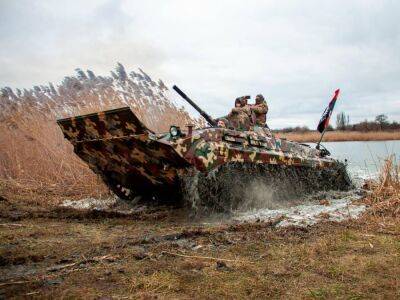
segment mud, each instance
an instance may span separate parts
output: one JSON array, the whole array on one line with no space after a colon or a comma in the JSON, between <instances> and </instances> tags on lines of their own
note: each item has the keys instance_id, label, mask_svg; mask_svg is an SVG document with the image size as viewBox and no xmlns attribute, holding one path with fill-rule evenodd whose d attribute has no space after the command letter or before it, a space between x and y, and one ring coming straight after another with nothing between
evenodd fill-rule
<instances>
[{"instance_id":1,"label":"mud","mask_svg":"<svg viewBox=\"0 0 400 300\"><path fill-rule=\"evenodd\" d=\"M230 224L246 222L274 222L274 226L278 227L297 226L304 226L313 225L322 221L335 221L339 222L351 219L357 219L366 208L366 206L355 202L362 197L362 190L352 190L346 192L332 191L315 193L307 197L295 199L291 201L276 201L269 197L270 194L265 194L263 198L259 192L257 199L252 199L251 203L256 203L256 206L250 207L250 203L244 204L239 208L228 213L211 213L200 217L196 214L188 218L182 218L182 215L189 215L194 212L170 207L159 207L159 210L164 212L169 215L180 215L179 221L183 220L192 224ZM137 205L129 204L115 197L102 200L98 199L90 198L74 201L68 200L63 202L61 207L73 209L80 211L95 211L101 213L114 213L116 214L135 217L139 214L146 214L155 210L155 206Z\"/></svg>"},{"instance_id":2,"label":"mud","mask_svg":"<svg viewBox=\"0 0 400 300\"><path fill-rule=\"evenodd\" d=\"M348 175L344 164L339 164L337 168L325 169L320 170L312 168L300 168L292 166L262 165L246 163L229 163L206 175L202 173L195 171L182 179L182 185L184 202L192 209L201 214L219 213L223 212L228 213L268 207L273 208L276 204L280 207L286 203L291 206L295 200L299 200L306 195L310 195L318 191L327 191L336 190L347 191L354 188Z\"/></svg>"},{"instance_id":3,"label":"mud","mask_svg":"<svg viewBox=\"0 0 400 300\"><path fill-rule=\"evenodd\" d=\"M194 171L181 181L185 203L184 208L164 207L164 211L179 211L179 215L188 215L189 222L197 224L208 223L221 223L265 221L280 219L276 226L303 226L312 225L322 220L342 221L351 218L356 218L365 210L365 206L353 204L353 202L361 197L363 193L361 189L353 185L344 165L328 170L319 170L308 168L299 168L287 166L259 165L232 163L211 172L206 176L201 173ZM64 201L61 207L74 209L123 214L127 216L148 212L157 208L157 203L126 202L115 197L102 200L93 198L83 199L79 201Z\"/></svg>"}]
</instances>

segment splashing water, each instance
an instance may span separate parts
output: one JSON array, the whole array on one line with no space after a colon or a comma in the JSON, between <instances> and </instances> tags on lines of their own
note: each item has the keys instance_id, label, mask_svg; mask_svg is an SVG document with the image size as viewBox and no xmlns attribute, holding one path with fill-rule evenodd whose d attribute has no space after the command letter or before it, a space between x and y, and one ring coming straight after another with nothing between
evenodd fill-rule
<instances>
[{"instance_id":1,"label":"splashing water","mask_svg":"<svg viewBox=\"0 0 400 300\"><path fill-rule=\"evenodd\" d=\"M264 202L260 202L266 205L264 208L255 208L247 210L238 210L233 214L232 218L237 221L257 221L261 220L266 221L278 218L283 218L276 226L290 226L288 225L303 226L312 225L323 220L337 221L341 221L352 218L357 218L366 208L364 205L354 204L354 200L361 199L362 192L358 189L345 192L341 191L331 191L318 193L305 197L294 200L290 202L281 202L271 201L268 194L267 195Z\"/></svg>"},{"instance_id":2,"label":"splashing water","mask_svg":"<svg viewBox=\"0 0 400 300\"><path fill-rule=\"evenodd\" d=\"M268 191L264 193L258 194L251 200L261 206L264 204L264 208L248 205L247 209L235 211L233 219L240 221L269 220L281 217L284 219L277 226L286 226L291 225L302 226L311 225L323 220L340 221L351 218L356 218L367 208L363 205L355 204L355 200L361 198L363 193L362 186L366 180L373 180L377 178L379 174L379 170L384 160L390 153L400 158L400 141L387 141L377 142L340 142L326 143L326 145L331 151L337 159L343 160L348 159L348 172L355 187L353 190L346 192L329 192L312 195L309 197L300 197L291 203L277 202L270 198ZM258 191L266 188L258 185L249 187L249 195L254 195L253 191Z\"/></svg>"}]
</instances>

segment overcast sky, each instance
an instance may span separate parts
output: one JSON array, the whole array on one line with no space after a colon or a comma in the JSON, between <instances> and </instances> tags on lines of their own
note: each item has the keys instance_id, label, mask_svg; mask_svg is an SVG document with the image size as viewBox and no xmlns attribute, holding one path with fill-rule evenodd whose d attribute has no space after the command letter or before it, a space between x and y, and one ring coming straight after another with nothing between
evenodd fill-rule
<instances>
[{"instance_id":1,"label":"overcast sky","mask_svg":"<svg viewBox=\"0 0 400 300\"><path fill-rule=\"evenodd\" d=\"M335 112L345 111L353 122L385 113L392 120L400 121L400 1L367 0L351 1L293 0L259 1L194 1L185 0L135 1L111 0L89 1L66 1L0 0L0 86L28 87L49 82L59 83L64 76L74 74L74 68L91 69L97 74L107 75L119 60L129 71L142 67L153 79L160 78L170 85L176 84L213 116L223 115L228 112L237 96L264 94L270 106L269 123L273 128L298 125L307 125L314 128L336 87L342 90Z\"/></svg>"}]
</instances>

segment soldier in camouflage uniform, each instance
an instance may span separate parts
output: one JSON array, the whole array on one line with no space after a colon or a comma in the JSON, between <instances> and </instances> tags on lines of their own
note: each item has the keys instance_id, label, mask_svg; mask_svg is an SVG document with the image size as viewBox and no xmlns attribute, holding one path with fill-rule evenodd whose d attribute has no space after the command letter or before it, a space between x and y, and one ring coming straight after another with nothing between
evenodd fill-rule
<instances>
[{"instance_id":1,"label":"soldier in camouflage uniform","mask_svg":"<svg viewBox=\"0 0 400 300\"><path fill-rule=\"evenodd\" d=\"M251 111L253 115L254 113L254 120L255 126L265 127L266 125L266 115L268 111L268 106L264 98L264 97L260 94L256 96L255 100L255 104L251 106Z\"/></svg>"},{"instance_id":2,"label":"soldier in camouflage uniform","mask_svg":"<svg viewBox=\"0 0 400 300\"><path fill-rule=\"evenodd\" d=\"M227 117L232 127L238 130L244 130L242 131L248 130L251 128L252 122L251 115L251 111L250 107L247 103L247 99L244 97L240 97L235 100L235 106L232 110Z\"/></svg>"},{"instance_id":3,"label":"soldier in camouflage uniform","mask_svg":"<svg viewBox=\"0 0 400 300\"><path fill-rule=\"evenodd\" d=\"M228 118L222 117L220 118L219 118L215 121L217 121L217 126L223 128L227 128L231 127L229 125L229 121L226 119Z\"/></svg>"}]
</instances>

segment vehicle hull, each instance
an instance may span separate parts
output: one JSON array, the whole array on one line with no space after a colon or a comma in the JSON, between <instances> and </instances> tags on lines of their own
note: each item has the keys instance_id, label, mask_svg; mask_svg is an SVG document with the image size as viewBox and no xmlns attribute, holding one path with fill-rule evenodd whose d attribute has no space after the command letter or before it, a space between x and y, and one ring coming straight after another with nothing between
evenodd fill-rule
<instances>
[{"instance_id":1,"label":"vehicle hull","mask_svg":"<svg viewBox=\"0 0 400 300\"><path fill-rule=\"evenodd\" d=\"M245 132L230 129L215 127L201 129L175 137L168 134L156 134L147 128L134 114L128 107L92 114L63 119L57 121L65 137L74 145L74 151L95 173L100 175L106 184L120 197L126 199L132 199L138 196L149 198L179 198L182 187L182 179L193 176L193 172L200 172L205 176L229 164L289 166L294 168L311 170L336 169L340 163L333 159L322 157L319 151L306 145L297 143L274 137L266 130L261 128Z\"/></svg>"}]
</instances>

